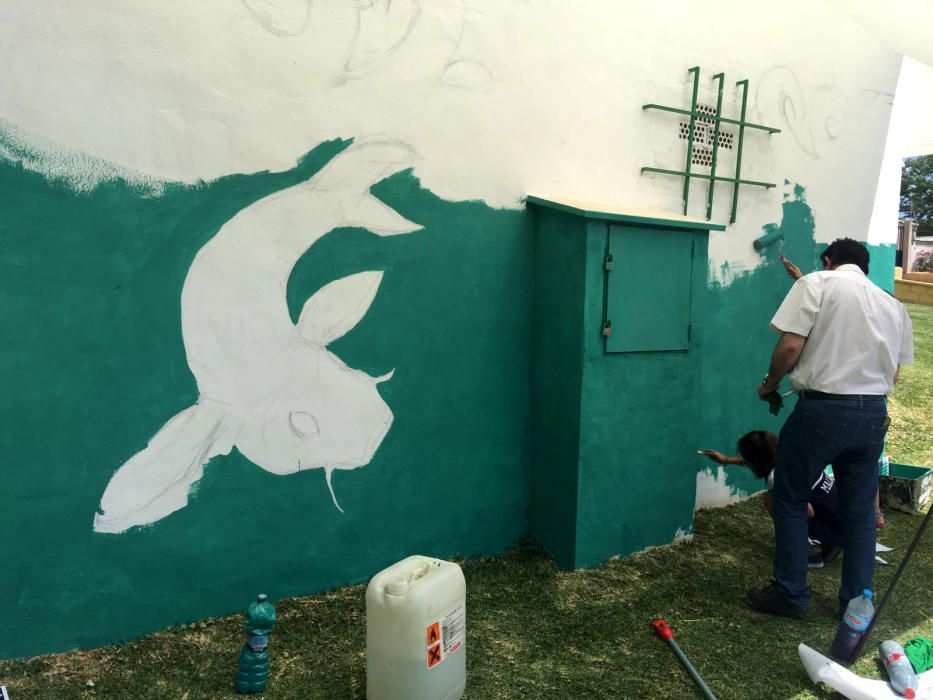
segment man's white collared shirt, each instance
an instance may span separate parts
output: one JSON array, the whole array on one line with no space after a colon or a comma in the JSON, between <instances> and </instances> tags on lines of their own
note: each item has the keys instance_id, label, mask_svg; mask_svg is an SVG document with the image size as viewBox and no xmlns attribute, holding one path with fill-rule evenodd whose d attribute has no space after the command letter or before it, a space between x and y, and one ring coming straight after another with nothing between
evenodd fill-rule
<instances>
[{"instance_id":1,"label":"man's white collared shirt","mask_svg":"<svg viewBox=\"0 0 933 700\"><path fill-rule=\"evenodd\" d=\"M771 322L771 329L778 333L791 332L806 337L807 341L795 367L788 375L792 388L798 391L807 389L836 394L888 395L892 392L897 365L913 363L913 338L911 322L903 305L892 296L871 282L857 265L845 264L836 269L811 273L799 279L787 295Z\"/></svg>"}]
</instances>

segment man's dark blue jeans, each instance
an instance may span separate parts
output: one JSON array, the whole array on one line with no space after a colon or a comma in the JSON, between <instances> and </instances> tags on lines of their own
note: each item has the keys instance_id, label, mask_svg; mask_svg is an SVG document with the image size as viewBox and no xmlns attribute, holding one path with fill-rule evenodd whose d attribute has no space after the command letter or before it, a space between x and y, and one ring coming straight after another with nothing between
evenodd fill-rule
<instances>
[{"instance_id":1,"label":"man's dark blue jeans","mask_svg":"<svg viewBox=\"0 0 933 700\"><path fill-rule=\"evenodd\" d=\"M878 488L878 464L887 427L887 409L884 399L851 397L826 399L807 399L804 391L780 432L773 494L775 534L774 578L779 589L792 604L805 608L809 606L811 594L806 585L807 571L807 505L811 487L827 464L832 465L839 497L843 527L844 549L842 580L839 595L840 605L844 606L866 588L871 588L874 570L875 544L874 498Z\"/></svg>"}]
</instances>

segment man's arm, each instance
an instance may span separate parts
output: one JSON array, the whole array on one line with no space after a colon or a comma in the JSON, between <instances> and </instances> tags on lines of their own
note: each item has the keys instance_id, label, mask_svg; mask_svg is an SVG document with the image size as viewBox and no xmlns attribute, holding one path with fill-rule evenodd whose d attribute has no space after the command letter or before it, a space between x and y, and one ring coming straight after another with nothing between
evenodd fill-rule
<instances>
[{"instance_id":1,"label":"man's arm","mask_svg":"<svg viewBox=\"0 0 933 700\"><path fill-rule=\"evenodd\" d=\"M801 270L784 256L780 255L780 260L785 268L789 276L794 280L799 280L803 276Z\"/></svg>"},{"instance_id":2,"label":"man's arm","mask_svg":"<svg viewBox=\"0 0 933 700\"><path fill-rule=\"evenodd\" d=\"M795 333L784 332L774 347L767 376L765 380L758 388L759 397L763 399L778 388L783 377L795 366L806 343L807 337Z\"/></svg>"}]
</instances>

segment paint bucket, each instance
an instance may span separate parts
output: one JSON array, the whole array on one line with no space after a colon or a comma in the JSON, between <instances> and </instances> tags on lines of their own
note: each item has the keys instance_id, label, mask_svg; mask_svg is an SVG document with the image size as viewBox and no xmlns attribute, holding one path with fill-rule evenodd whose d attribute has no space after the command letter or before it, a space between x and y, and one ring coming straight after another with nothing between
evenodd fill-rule
<instances>
[{"instance_id":1,"label":"paint bucket","mask_svg":"<svg viewBox=\"0 0 933 700\"><path fill-rule=\"evenodd\" d=\"M463 696L466 680L465 621L465 580L461 568L452 562L416 555L407 558L378 573L369 583L366 595L367 633L367 700L457 700Z\"/></svg>"},{"instance_id":2,"label":"paint bucket","mask_svg":"<svg viewBox=\"0 0 933 700\"><path fill-rule=\"evenodd\" d=\"M901 464L890 462L889 467L889 473L881 477L879 487L881 504L889 508L913 514L920 512L922 508L930 499L933 492L933 475L933 470L927 467Z\"/></svg>"}]
</instances>

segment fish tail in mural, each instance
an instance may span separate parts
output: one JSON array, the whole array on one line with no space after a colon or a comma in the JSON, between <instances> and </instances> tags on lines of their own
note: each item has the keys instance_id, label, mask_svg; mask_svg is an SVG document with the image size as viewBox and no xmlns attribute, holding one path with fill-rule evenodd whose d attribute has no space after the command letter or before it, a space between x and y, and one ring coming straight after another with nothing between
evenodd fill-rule
<instances>
[{"instance_id":1,"label":"fish tail in mural","mask_svg":"<svg viewBox=\"0 0 933 700\"><path fill-rule=\"evenodd\" d=\"M369 270L342 277L322 287L306 301L296 324L289 315L285 292L292 269L315 241L337 228L359 227L381 236L405 234L421 229L369 193L372 185L411 166L415 153L404 143L387 139L373 139L352 144L309 180L263 198L235 214L197 254L187 274L181 296L183 338L188 362L201 394L197 403L171 418L139 453L120 466L106 487L93 526L97 532L120 533L134 526L150 524L186 506L189 491L202 475L204 464L214 456L229 454L233 447L258 466L278 476L316 468L323 468L329 489L334 469L353 469L368 464L391 426L394 415L375 387L393 374L373 377L344 363L326 347L356 326L368 312L382 281L383 271Z\"/></svg>"},{"instance_id":2,"label":"fish tail in mural","mask_svg":"<svg viewBox=\"0 0 933 700\"><path fill-rule=\"evenodd\" d=\"M94 516L94 529L99 532L120 532L135 524L155 522L186 505L188 489L202 477L204 464L212 457L227 454L231 451L234 428L230 423L225 407L211 401L201 401L172 417L151 440L146 448L125 462L111 479L100 503L101 512Z\"/></svg>"}]
</instances>

